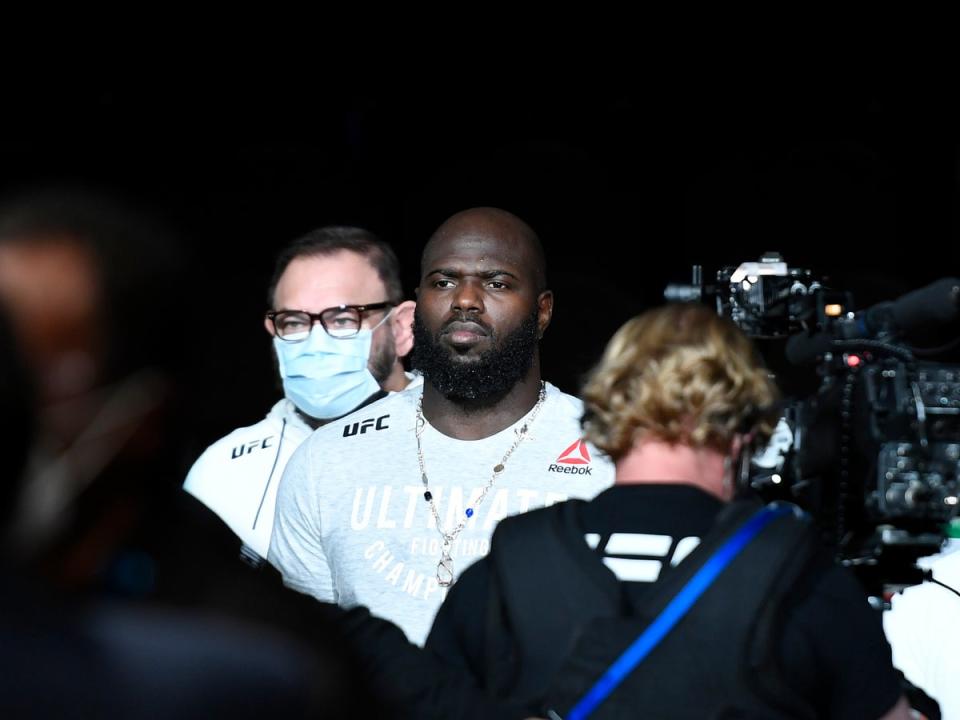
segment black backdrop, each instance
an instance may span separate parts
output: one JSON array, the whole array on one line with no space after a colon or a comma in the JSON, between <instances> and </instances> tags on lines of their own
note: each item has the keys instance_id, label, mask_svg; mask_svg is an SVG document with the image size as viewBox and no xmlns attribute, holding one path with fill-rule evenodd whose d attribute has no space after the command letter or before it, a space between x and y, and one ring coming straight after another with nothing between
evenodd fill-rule
<instances>
[{"instance_id":1,"label":"black backdrop","mask_svg":"<svg viewBox=\"0 0 960 720\"><path fill-rule=\"evenodd\" d=\"M246 86L242 83L123 89L86 82L59 89L28 88L4 121L0 152L0 190L5 194L54 182L109 192L160 220L176 240L180 278L155 297L166 350L182 377L195 409L183 429L184 462L223 432L259 419L277 394L266 335L261 326L267 282L276 250L298 234L325 223L352 223L370 227L398 248L410 297L417 282L419 250L433 229L452 212L475 205L499 205L522 216L538 231L546 247L557 313L544 345L545 376L572 393L611 332L630 315L661 301L663 285L688 279L692 262L710 271L778 249L793 266L808 267L853 294L861 308L957 271L957 145L948 128L955 111L951 100L911 82L846 83L842 78L828 87L729 89L721 80L709 88L604 82L520 87L370 93Z\"/></svg>"}]
</instances>

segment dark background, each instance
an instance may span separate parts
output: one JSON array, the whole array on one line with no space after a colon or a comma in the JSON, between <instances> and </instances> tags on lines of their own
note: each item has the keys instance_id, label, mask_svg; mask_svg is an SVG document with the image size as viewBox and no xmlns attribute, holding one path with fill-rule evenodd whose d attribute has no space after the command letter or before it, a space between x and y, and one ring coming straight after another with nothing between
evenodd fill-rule
<instances>
[{"instance_id":1,"label":"dark background","mask_svg":"<svg viewBox=\"0 0 960 720\"><path fill-rule=\"evenodd\" d=\"M369 93L234 82L121 88L80 81L57 89L29 87L9 106L0 147L0 191L5 195L54 182L109 193L145 213L168 231L178 276L154 298L166 359L180 373L192 410L181 429L184 465L223 432L260 419L278 394L262 319L274 255L286 242L320 224L345 223L369 227L393 244L403 263L406 290L413 297L421 245L452 212L476 205L500 205L528 221L544 240L556 306L554 323L544 340L544 377L575 393L583 372L594 362L611 332L630 316L661 301L664 284L688 281L691 263L701 263L708 274L777 249L792 266L809 268L838 288L852 291L858 307L894 297L944 275L957 275L957 143L951 131L956 101L912 78L837 76L829 84L797 82L736 87L720 76L700 84L586 79L475 86L459 92L444 88Z\"/></svg>"}]
</instances>

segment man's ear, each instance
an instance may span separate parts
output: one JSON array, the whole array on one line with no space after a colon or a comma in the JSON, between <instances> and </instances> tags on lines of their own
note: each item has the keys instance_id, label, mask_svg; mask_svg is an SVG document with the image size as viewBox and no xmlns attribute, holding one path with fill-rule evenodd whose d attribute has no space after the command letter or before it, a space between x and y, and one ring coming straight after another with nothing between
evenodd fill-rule
<instances>
[{"instance_id":1,"label":"man's ear","mask_svg":"<svg viewBox=\"0 0 960 720\"><path fill-rule=\"evenodd\" d=\"M552 318L554 299L553 292L545 289L538 297L538 337L541 338L549 325Z\"/></svg>"},{"instance_id":2,"label":"man's ear","mask_svg":"<svg viewBox=\"0 0 960 720\"><path fill-rule=\"evenodd\" d=\"M400 358L405 357L413 348L413 332L412 328L414 312L416 305L414 301L409 300L401 303L395 307L390 319L390 324L394 339L396 355Z\"/></svg>"},{"instance_id":3,"label":"man's ear","mask_svg":"<svg viewBox=\"0 0 960 720\"><path fill-rule=\"evenodd\" d=\"M271 336L275 336L275 330L274 326L272 322L269 318L265 316L264 319L264 326L266 330Z\"/></svg>"}]
</instances>

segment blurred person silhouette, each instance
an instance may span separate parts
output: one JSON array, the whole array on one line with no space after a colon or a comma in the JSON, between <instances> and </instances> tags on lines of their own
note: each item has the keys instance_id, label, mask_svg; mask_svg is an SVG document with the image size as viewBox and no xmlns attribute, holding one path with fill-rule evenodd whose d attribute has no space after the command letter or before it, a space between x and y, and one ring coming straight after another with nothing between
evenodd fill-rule
<instances>
[{"instance_id":1,"label":"blurred person silhouette","mask_svg":"<svg viewBox=\"0 0 960 720\"><path fill-rule=\"evenodd\" d=\"M14 333L36 381L37 429L11 534L11 552L65 586L88 584L118 570L108 554L134 529L147 508L153 506L176 475L177 455L170 423L178 395L172 363L181 346L174 309L181 299L167 290L180 271L181 256L175 238L152 219L110 197L82 188L48 188L29 191L0 204L0 299L8 308ZM149 585L150 567L144 566L137 571L119 570L130 581Z\"/></svg>"},{"instance_id":2,"label":"blurred person silhouette","mask_svg":"<svg viewBox=\"0 0 960 720\"><path fill-rule=\"evenodd\" d=\"M357 680L358 670L331 645L317 646L269 623L219 612L167 608L156 604L105 598L89 593L63 593L27 573L22 548L13 548L9 534L20 495L29 484L24 482L35 427L34 383L3 307L0 303L0 431L10 442L0 465L0 655L0 717L206 718L210 717L255 718L268 714L305 719L326 712L338 717L365 718L374 716L373 700Z\"/></svg>"}]
</instances>

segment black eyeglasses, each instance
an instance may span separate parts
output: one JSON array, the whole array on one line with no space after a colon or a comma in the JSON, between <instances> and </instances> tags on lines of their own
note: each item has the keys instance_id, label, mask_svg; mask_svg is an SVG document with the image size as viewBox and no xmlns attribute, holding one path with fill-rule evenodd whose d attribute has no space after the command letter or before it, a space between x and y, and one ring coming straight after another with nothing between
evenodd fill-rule
<instances>
[{"instance_id":1,"label":"black eyeglasses","mask_svg":"<svg viewBox=\"0 0 960 720\"><path fill-rule=\"evenodd\" d=\"M386 301L364 305L342 305L328 308L318 313L296 310L268 311L265 316L272 322L277 337L286 342L300 342L307 339L314 324L318 321L329 336L338 339L350 338L357 335L360 330L364 314L375 311L395 307L394 303ZM387 314L371 330L375 329L386 320Z\"/></svg>"}]
</instances>

